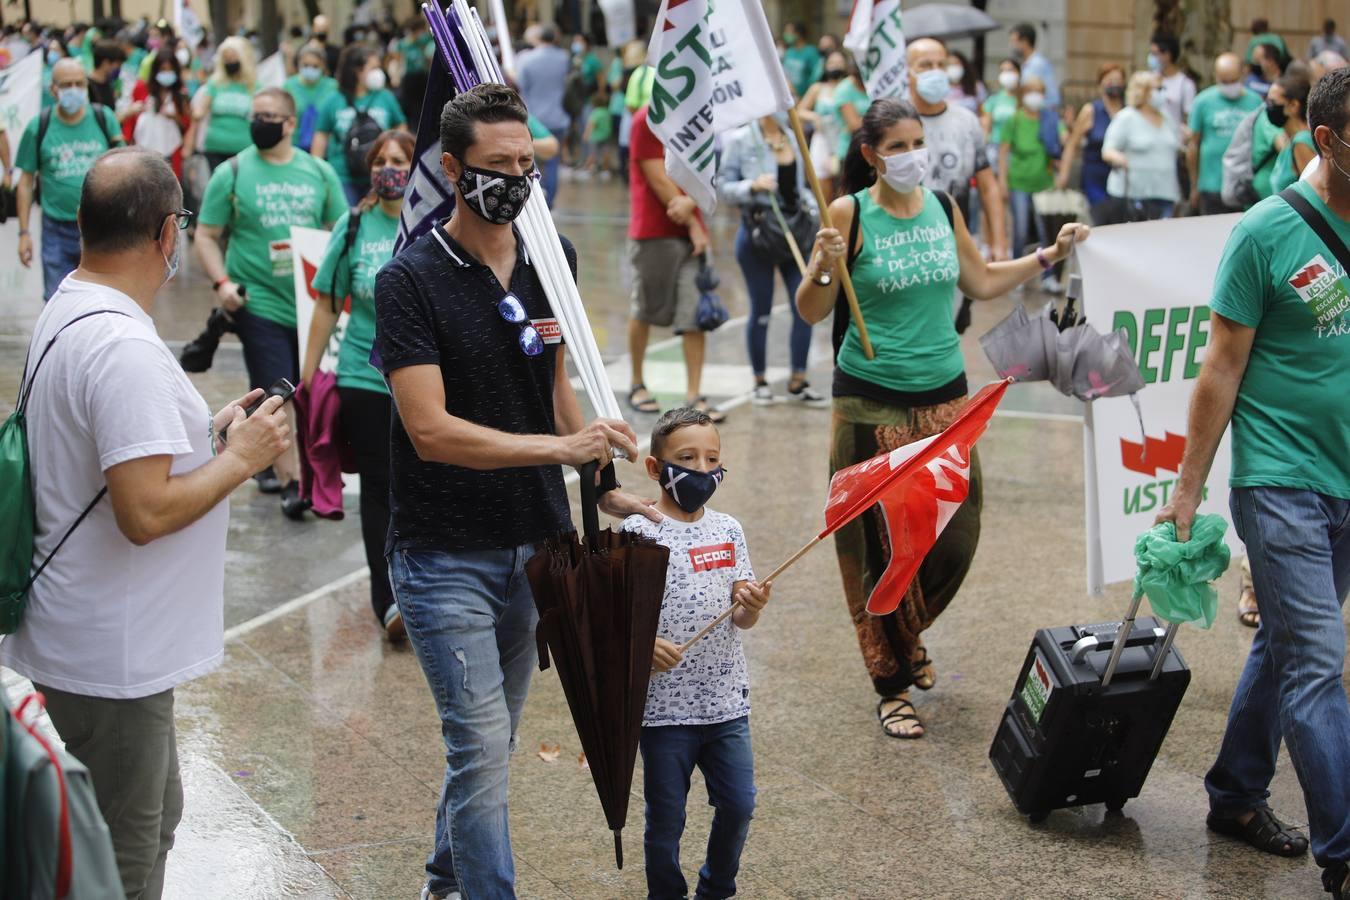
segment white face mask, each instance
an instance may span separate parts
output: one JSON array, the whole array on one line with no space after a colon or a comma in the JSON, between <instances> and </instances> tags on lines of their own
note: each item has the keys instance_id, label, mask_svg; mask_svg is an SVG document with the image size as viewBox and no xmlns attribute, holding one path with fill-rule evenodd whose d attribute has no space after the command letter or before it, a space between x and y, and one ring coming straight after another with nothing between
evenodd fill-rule
<instances>
[{"instance_id":1,"label":"white face mask","mask_svg":"<svg viewBox=\"0 0 1350 900\"><path fill-rule=\"evenodd\" d=\"M1017 88L1020 82L1020 76L1015 72L1010 70L1006 70L999 73L998 80L1001 87L1006 91L1011 91Z\"/></svg>"},{"instance_id":2,"label":"white face mask","mask_svg":"<svg viewBox=\"0 0 1350 900\"><path fill-rule=\"evenodd\" d=\"M183 246L183 232L175 228L175 248L170 256L165 257L166 269L166 274L163 283L167 283L180 271ZM175 216L175 226L177 221Z\"/></svg>"},{"instance_id":3,"label":"white face mask","mask_svg":"<svg viewBox=\"0 0 1350 900\"><path fill-rule=\"evenodd\" d=\"M906 194L915 190L922 181L928 170L929 154L926 146L909 151L880 158L886 170L880 175L891 188L899 193Z\"/></svg>"},{"instance_id":4,"label":"white face mask","mask_svg":"<svg viewBox=\"0 0 1350 900\"><path fill-rule=\"evenodd\" d=\"M386 75L381 69L374 69L366 73L364 80L365 85L368 90L372 92L382 90L386 85Z\"/></svg>"},{"instance_id":5,"label":"white face mask","mask_svg":"<svg viewBox=\"0 0 1350 900\"><path fill-rule=\"evenodd\" d=\"M1023 104L1030 112L1039 112L1043 106L1045 98L1043 93L1034 91L1023 94Z\"/></svg>"},{"instance_id":6,"label":"white face mask","mask_svg":"<svg viewBox=\"0 0 1350 900\"><path fill-rule=\"evenodd\" d=\"M964 74L964 67L958 64L954 64L946 67L946 71L949 82L954 85L962 81Z\"/></svg>"},{"instance_id":7,"label":"white face mask","mask_svg":"<svg viewBox=\"0 0 1350 900\"><path fill-rule=\"evenodd\" d=\"M1244 88L1240 82L1232 82L1230 83L1219 83L1219 89L1222 95L1230 100L1237 99L1242 95Z\"/></svg>"}]
</instances>

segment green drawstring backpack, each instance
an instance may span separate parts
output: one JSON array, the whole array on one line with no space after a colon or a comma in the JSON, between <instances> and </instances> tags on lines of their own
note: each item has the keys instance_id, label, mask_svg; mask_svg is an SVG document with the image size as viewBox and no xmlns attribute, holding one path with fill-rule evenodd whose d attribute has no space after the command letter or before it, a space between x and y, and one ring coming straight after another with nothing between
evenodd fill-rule
<instances>
[{"instance_id":1,"label":"green drawstring backpack","mask_svg":"<svg viewBox=\"0 0 1350 900\"><path fill-rule=\"evenodd\" d=\"M21 383L15 409L0 428L0 533L7 536L0 544L0 634L13 633L21 623L29 589L54 556L107 492L105 485L62 536L54 550L33 570L35 515L34 497L27 443L26 408L37 373L61 332L82 319L101 314L126 315L114 310L96 310L76 317L62 326L46 345L31 373Z\"/></svg>"}]
</instances>

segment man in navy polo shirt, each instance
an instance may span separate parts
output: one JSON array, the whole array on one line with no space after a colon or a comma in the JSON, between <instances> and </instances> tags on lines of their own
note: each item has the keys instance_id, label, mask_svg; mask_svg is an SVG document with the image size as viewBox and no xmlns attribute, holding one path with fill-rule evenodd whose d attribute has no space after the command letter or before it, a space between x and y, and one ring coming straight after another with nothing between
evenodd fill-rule
<instances>
[{"instance_id":1,"label":"man in navy polo shirt","mask_svg":"<svg viewBox=\"0 0 1350 900\"><path fill-rule=\"evenodd\" d=\"M376 282L377 350L395 400L391 439L391 524L387 548L393 592L441 716L448 765L423 897L513 898L514 871L507 822L507 764L536 658L534 631L537 618L524 567L539 541L572 528L561 466L611 462L614 447L637 459L636 436L626 422L600 419L586 425L565 368L561 336L539 279L511 224L523 208L537 177L526 109L514 89L490 83L462 93L445 105L440 121L443 171L457 192L454 216L381 269ZM601 508L618 517L638 512L661 517L641 500L620 492L608 492ZM577 256L569 240L561 239L574 278Z\"/></svg>"}]
</instances>

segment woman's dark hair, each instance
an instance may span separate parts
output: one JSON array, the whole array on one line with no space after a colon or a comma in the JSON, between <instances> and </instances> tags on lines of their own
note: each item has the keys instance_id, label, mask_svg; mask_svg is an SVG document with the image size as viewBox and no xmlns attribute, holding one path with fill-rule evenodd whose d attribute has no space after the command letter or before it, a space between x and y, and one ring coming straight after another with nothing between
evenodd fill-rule
<instances>
[{"instance_id":1,"label":"woman's dark hair","mask_svg":"<svg viewBox=\"0 0 1350 900\"><path fill-rule=\"evenodd\" d=\"M391 129L381 133L368 150L365 160L365 168L368 174L373 167L375 159L381 154L388 143L396 143L411 162L414 158L415 150L415 138L410 132ZM371 189L357 204L358 208L363 212L367 211L375 206L379 200L372 183Z\"/></svg>"},{"instance_id":2,"label":"woman's dark hair","mask_svg":"<svg viewBox=\"0 0 1350 900\"><path fill-rule=\"evenodd\" d=\"M901 121L910 120L922 123L918 112L909 102L893 98L884 98L874 102L863 117L860 127L853 135L847 154L841 165L841 193L851 194L871 186L876 181L876 172L862 155L862 145L866 144L875 148L879 146L887 130Z\"/></svg>"},{"instance_id":3,"label":"woman's dark hair","mask_svg":"<svg viewBox=\"0 0 1350 900\"><path fill-rule=\"evenodd\" d=\"M147 81L149 96L155 101L156 110L162 105L166 96L173 100L177 115L181 118L188 109L189 103L183 79L181 67L173 50L161 49L154 54ZM167 88L159 84L156 75L166 66L170 67L177 77L175 84Z\"/></svg>"},{"instance_id":4,"label":"woman's dark hair","mask_svg":"<svg viewBox=\"0 0 1350 900\"><path fill-rule=\"evenodd\" d=\"M963 68L963 75L959 85L966 97L977 97L977 83L976 74L967 57L960 51L949 49L948 53L960 61Z\"/></svg>"},{"instance_id":5,"label":"woman's dark hair","mask_svg":"<svg viewBox=\"0 0 1350 900\"><path fill-rule=\"evenodd\" d=\"M1298 117L1306 123L1308 116L1308 100L1311 89L1310 80L1304 72L1296 70L1291 66L1289 71L1276 81L1284 93L1286 102L1297 101L1299 105Z\"/></svg>"},{"instance_id":6,"label":"woman's dark hair","mask_svg":"<svg viewBox=\"0 0 1350 900\"><path fill-rule=\"evenodd\" d=\"M371 49L363 45L353 44L343 49L338 60L336 76L340 91L347 97L349 104L356 94L361 73L372 53Z\"/></svg>"},{"instance_id":7,"label":"woman's dark hair","mask_svg":"<svg viewBox=\"0 0 1350 900\"><path fill-rule=\"evenodd\" d=\"M1022 66L1020 61L1012 57L1008 57L1001 60L999 64L1000 68L1005 64L1011 65L1020 77L1022 72Z\"/></svg>"},{"instance_id":8,"label":"woman's dark hair","mask_svg":"<svg viewBox=\"0 0 1350 900\"><path fill-rule=\"evenodd\" d=\"M1178 38L1172 35L1163 33L1157 33L1152 36L1151 43L1168 55L1170 61L1174 64L1179 63L1180 51L1180 43Z\"/></svg>"}]
</instances>

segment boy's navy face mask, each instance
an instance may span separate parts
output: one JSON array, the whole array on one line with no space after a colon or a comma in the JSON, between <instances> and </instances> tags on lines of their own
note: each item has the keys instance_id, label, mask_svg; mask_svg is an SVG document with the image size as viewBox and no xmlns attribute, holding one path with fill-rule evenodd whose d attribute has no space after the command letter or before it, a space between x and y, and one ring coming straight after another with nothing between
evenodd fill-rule
<instances>
[{"instance_id":1,"label":"boy's navy face mask","mask_svg":"<svg viewBox=\"0 0 1350 900\"><path fill-rule=\"evenodd\" d=\"M684 512L690 514L695 513L707 503L725 476L725 469L720 466L708 472L704 472L683 467L673 463L662 461L661 487Z\"/></svg>"}]
</instances>

